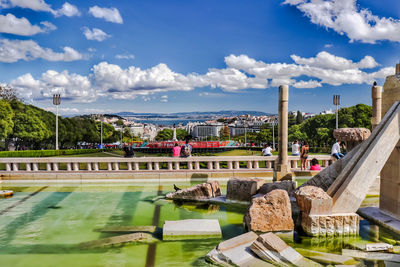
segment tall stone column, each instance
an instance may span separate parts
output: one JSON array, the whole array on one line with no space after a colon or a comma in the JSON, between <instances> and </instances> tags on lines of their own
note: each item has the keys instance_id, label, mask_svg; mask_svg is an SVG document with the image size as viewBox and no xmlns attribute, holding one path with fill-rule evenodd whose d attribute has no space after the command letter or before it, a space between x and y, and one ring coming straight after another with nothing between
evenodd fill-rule
<instances>
[{"instance_id":1,"label":"tall stone column","mask_svg":"<svg viewBox=\"0 0 400 267\"><path fill-rule=\"evenodd\" d=\"M381 86L377 86L376 82L374 82L371 92L372 94L372 120L371 118L372 126L372 130L380 123L382 116L382 88Z\"/></svg>"},{"instance_id":2,"label":"tall stone column","mask_svg":"<svg viewBox=\"0 0 400 267\"><path fill-rule=\"evenodd\" d=\"M279 123L278 146L278 163L274 175L274 180L285 180L292 179L292 175L290 172L290 168L288 160L288 109L289 89L288 85L280 85L279 88Z\"/></svg>"},{"instance_id":3,"label":"tall stone column","mask_svg":"<svg viewBox=\"0 0 400 267\"><path fill-rule=\"evenodd\" d=\"M382 211L395 217L400 220L400 148L400 142L399 142L386 163L381 172L380 195L380 201L379 206ZM396 74L387 77L384 86L384 90L382 94L382 116L384 116L390 108L396 101L400 101L400 64L396 64Z\"/></svg>"}]
</instances>

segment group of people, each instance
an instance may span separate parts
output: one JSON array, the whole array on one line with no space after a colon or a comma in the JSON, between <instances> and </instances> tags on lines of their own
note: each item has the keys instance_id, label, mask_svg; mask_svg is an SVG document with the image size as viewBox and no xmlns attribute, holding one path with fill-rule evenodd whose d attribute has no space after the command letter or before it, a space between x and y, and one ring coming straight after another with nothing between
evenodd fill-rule
<instances>
[{"instance_id":1,"label":"group of people","mask_svg":"<svg viewBox=\"0 0 400 267\"><path fill-rule=\"evenodd\" d=\"M309 156L309 145L307 141L304 141L300 147L300 145L298 140L296 140L292 145L292 156L300 156L301 164L301 170L306 170L307 168L307 160ZM337 159L344 157L344 155L341 151L341 143L342 142L338 141L332 146L331 155ZM318 161L315 157L310 161L311 165L310 170L321 170L321 166L320 166ZM262 152L264 156L272 156L272 151L274 151L270 144L268 144L263 148ZM343 147L345 148L344 145L343 143Z\"/></svg>"},{"instance_id":2,"label":"group of people","mask_svg":"<svg viewBox=\"0 0 400 267\"><path fill-rule=\"evenodd\" d=\"M177 144L176 142L175 145L172 150L173 157L190 157L191 155L192 149L193 149L191 145L189 144L189 140L186 140L185 144L183 146L179 146L178 142Z\"/></svg>"}]
</instances>

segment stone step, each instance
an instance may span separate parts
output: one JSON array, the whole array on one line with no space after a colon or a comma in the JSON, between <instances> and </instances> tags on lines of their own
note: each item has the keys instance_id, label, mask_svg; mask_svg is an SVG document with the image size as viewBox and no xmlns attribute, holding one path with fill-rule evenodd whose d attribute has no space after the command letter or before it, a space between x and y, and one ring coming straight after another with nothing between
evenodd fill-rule
<instances>
[{"instance_id":1,"label":"stone step","mask_svg":"<svg viewBox=\"0 0 400 267\"><path fill-rule=\"evenodd\" d=\"M310 259L323 264L344 265L357 265L359 262L354 259L353 257L346 255L342 255L311 250L299 248L296 248L297 253L298 252L305 257L309 258Z\"/></svg>"}]
</instances>

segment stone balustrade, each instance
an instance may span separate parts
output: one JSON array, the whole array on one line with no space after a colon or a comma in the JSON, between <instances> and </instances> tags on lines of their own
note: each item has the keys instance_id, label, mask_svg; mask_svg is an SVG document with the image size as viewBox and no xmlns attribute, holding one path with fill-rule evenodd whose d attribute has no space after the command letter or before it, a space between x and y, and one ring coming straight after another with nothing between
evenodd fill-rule
<instances>
[{"instance_id":1,"label":"stone balustrade","mask_svg":"<svg viewBox=\"0 0 400 267\"><path fill-rule=\"evenodd\" d=\"M100 171L104 172L111 171L166 171L189 170L193 171L200 170L216 171L231 170L262 170L271 171L275 168L278 157L274 156L213 156L209 157L192 157L184 158L162 157L137 157L133 158L103 157L69 157L47 158L0 158L0 174L6 172L29 172L42 171L51 172L66 171L70 172L87 171L91 172L96 171ZM307 165L309 168L311 158L316 158L322 162L321 166L326 167L332 163L332 159L330 155L315 155L308 158ZM288 159L290 166L293 170L300 168L300 158L297 156L289 156Z\"/></svg>"}]
</instances>

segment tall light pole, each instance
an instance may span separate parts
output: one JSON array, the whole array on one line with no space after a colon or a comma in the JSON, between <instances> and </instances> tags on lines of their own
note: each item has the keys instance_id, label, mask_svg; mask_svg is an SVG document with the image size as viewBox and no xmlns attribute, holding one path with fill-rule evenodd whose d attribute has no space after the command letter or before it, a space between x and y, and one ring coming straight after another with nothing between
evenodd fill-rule
<instances>
[{"instance_id":1,"label":"tall light pole","mask_svg":"<svg viewBox=\"0 0 400 267\"><path fill-rule=\"evenodd\" d=\"M59 150L58 133L58 106L59 106L61 102L61 98L60 94L53 94L53 105L57 106L56 107L56 142L55 146L56 150Z\"/></svg>"},{"instance_id":2,"label":"tall light pole","mask_svg":"<svg viewBox=\"0 0 400 267\"><path fill-rule=\"evenodd\" d=\"M247 147L247 125L248 127L247 122L244 123L245 133L245 147Z\"/></svg>"},{"instance_id":3,"label":"tall light pole","mask_svg":"<svg viewBox=\"0 0 400 267\"><path fill-rule=\"evenodd\" d=\"M333 95L333 103L336 107L336 111L335 109L336 115L336 129L338 129L338 115L340 103L340 95Z\"/></svg>"},{"instance_id":4,"label":"tall light pole","mask_svg":"<svg viewBox=\"0 0 400 267\"><path fill-rule=\"evenodd\" d=\"M101 125L101 143L100 148L103 148L103 114L101 114L101 119L100 117Z\"/></svg>"}]
</instances>

